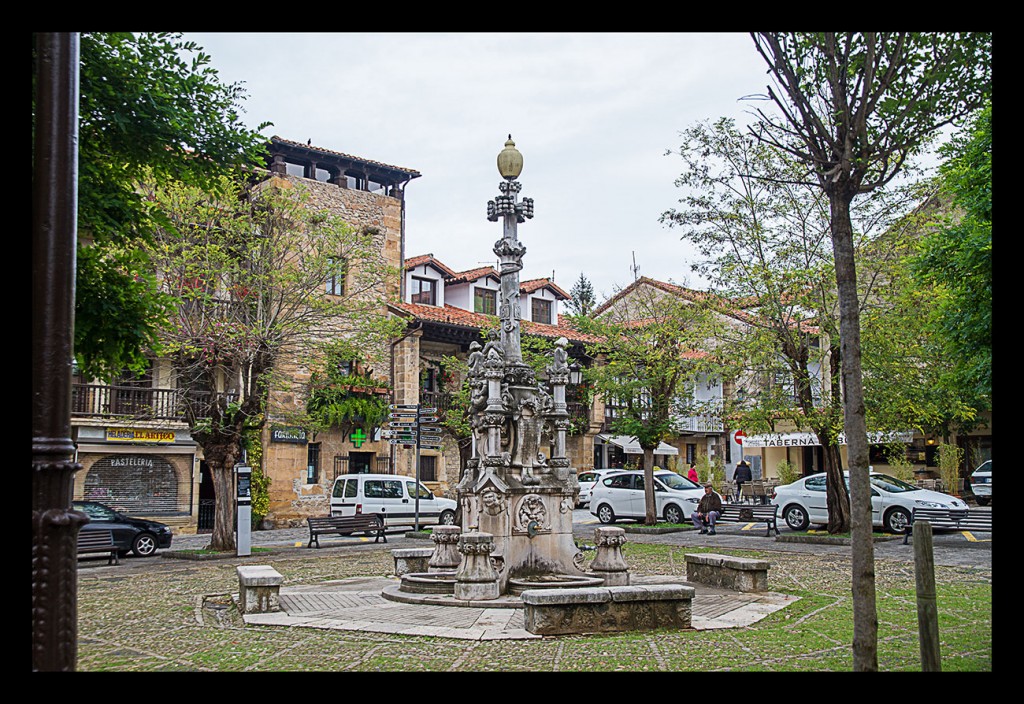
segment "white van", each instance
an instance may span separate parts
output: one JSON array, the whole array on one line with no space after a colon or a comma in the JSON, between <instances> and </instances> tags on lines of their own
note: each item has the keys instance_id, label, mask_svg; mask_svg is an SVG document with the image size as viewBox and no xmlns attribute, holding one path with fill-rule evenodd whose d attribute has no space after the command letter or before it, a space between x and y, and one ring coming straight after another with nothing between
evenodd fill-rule
<instances>
[{"instance_id":1,"label":"white van","mask_svg":"<svg viewBox=\"0 0 1024 704\"><path fill-rule=\"evenodd\" d=\"M406 526L414 527L416 522L416 478L399 475L362 473L342 475L335 479L330 500L331 516L348 516L373 513L383 515L386 527ZM457 503L453 500L434 496L423 484L419 484L419 496L418 515L420 525L451 525L455 523Z\"/></svg>"}]
</instances>

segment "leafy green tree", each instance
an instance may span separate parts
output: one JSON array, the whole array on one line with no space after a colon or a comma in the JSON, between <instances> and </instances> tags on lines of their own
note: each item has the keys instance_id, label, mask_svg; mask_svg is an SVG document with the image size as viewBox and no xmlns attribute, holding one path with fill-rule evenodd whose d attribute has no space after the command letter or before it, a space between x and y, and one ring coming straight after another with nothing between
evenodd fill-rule
<instances>
[{"instance_id":1,"label":"leafy green tree","mask_svg":"<svg viewBox=\"0 0 1024 704\"><path fill-rule=\"evenodd\" d=\"M80 85L78 175L79 254L77 258L75 348L76 361L86 376L110 381L126 369L140 371L147 365L146 353L157 346L161 327L168 322L168 299L160 295L151 265L141 259L145 251L135 243L150 240L163 216L137 187L142 174L155 185L178 181L206 190L216 189L220 175L260 163L265 138L257 132L271 123L266 123L251 131L241 124L241 103L246 95L240 84L223 84L202 48L174 33L85 32L80 35ZM36 59L33 45L33 81Z\"/></svg>"},{"instance_id":2,"label":"leafy green tree","mask_svg":"<svg viewBox=\"0 0 1024 704\"><path fill-rule=\"evenodd\" d=\"M654 451L660 442L678 433L682 418L709 412L708 408L694 397L693 388L698 379L716 375L720 370L714 355L706 352L705 342L718 336L722 321L699 299L693 300L666 293L642 279L592 319L580 319L579 329L604 341L587 346L587 355L605 360L587 369L584 375L606 404L615 403L618 412L612 424L613 432L634 437L643 450L646 506L645 523L651 526L656 520L653 477Z\"/></svg>"},{"instance_id":3,"label":"leafy green tree","mask_svg":"<svg viewBox=\"0 0 1024 704\"><path fill-rule=\"evenodd\" d=\"M752 35L756 48L766 62L775 87L768 86L768 97L781 113L770 115L757 109L760 121L751 127L760 138L792 154L808 171L828 198L840 314L844 419L850 466L851 536L853 560L852 583L854 611L854 671L877 671L877 631L867 435L861 363L860 320L851 207L853 199L887 184L942 128L974 113L991 95L991 33L912 33L902 32L796 33L766 32Z\"/></svg>"},{"instance_id":4,"label":"leafy green tree","mask_svg":"<svg viewBox=\"0 0 1024 704\"><path fill-rule=\"evenodd\" d=\"M933 322L947 362L945 384L967 390L986 407L990 407L991 390L992 286L992 111L990 104L980 111L967 130L955 136L939 150L946 160L940 167L944 196L950 200L955 210L938 224L938 229L923 239L920 253L915 262L915 273L922 284L937 287L940 295L940 311Z\"/></svg>"},{"instance_id":5,"label":"leafy green tree","mask_svg":"<svg viewBox=\"0 0 1024 704\"><path fill-rule=\"evenodd\" d=\"M591 283L582 271L580 275L570 291L571 298L567 303L570 313L576 316L589 316L596 305L596 297Z\"/></svg>"},{"instance_id":6,"label":"leafy green tree","mask_svg":"<svg viewBox=\"0 0 1024 704\"><path fill-rule=\"evenodd\" d=\"M352 347L380 355L399 324L389 318L384 303L385 281L397 274L385 265L372 230L356 230L333 213L312 208L303 185L276 177L250 188L225 180L217 185L218 196L194 186L179 183L147 190L169 225L157 231L150 257L160 273L163 291L178 301L171 327L161 337L163 353L172 361L180 389L189 401L185 409L193 438L201 445L219 497L232 496L232 468L240 456L244 432L262 425L264 418L300 418L304 410L300 403L267 405L272 390L285 399L301 399L305 390L293 373L295 365L313 369L328 339L347 339ZM218 501L210 549L234 550L231 501ZM325 295L325 281L345 278L345 295Z\"/></svg>"},{"instance_id":7,"label":"leafy green tree","mask_svg":"<svg viewBox=\"0 0 1024 704\"><path fill-rule=\"evenodd\" d=\"M315 431L338 429L343 436L349 435L357 425L367 425L369 434L387 420L389 400L388 383L372 376L372 367L368 373L365 369L366 358L363 351L349 339L338 339L325 343L322 359L317 362L311 375L306 403L307 419L298 421L304 426Z\"/></svg>"}]
</instances>

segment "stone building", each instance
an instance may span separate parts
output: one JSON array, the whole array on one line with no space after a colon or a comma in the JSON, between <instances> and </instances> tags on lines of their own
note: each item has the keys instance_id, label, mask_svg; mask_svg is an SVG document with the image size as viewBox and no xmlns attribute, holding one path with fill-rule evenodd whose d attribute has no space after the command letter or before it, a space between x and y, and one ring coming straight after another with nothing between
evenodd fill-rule
<instances>
[{"instance_id":1,"label":"stone building","mask_svg":"<svg viewBox=\"0 0 1024 704\"><path fill-rule=\"evenodd\" d=\"M170 362L155 358L147 374L109 384L94 384L76 374L72 381L72 432L82 469L75 477L74 498L96 499L132 514L157 518L183 533L211 528L216 495L200 449L192 439L180 409L182 399ZM311 194L311 205L337 213L352 226L371 230L383 261L395 270L401 270L405 237L404 190L408 183L421 175L417 171L275 137L267 144L269 171L256 171L258 178L281 182L301 182ZM327 492L334 474L346 471L392 471L388 445L360 431L343 438L332 432L310 439L304 430L277 423L277 409L299 405L304 400L292 392L274 392L271 397L267 423L263 435L263 470L271 479L271 516L287 522L328 511ZM380 294L398 300L401 281L394 278ZM374 376L381 379L381 393L387 393L388 369L374 371ZM293 364L293 377L298 388L304 379L304 370ZM216 391L230 394L228 387Z\"/></svg>"}]
</instances>

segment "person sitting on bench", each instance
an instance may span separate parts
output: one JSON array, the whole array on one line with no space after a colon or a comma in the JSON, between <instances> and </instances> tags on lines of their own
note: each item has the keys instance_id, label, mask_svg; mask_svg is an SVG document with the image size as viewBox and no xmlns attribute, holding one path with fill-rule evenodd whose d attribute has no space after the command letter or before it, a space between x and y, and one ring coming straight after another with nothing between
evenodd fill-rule
<instances>
[{"instance_id":1,"label":"person sitting on bench","mask_svg":"<svg viewBox=\"0 0 1024 704\"><path fill-rule=\"evenodd\" d=\"M704 484L705 494L699 501L696 511L691 514L691 519L694 525L700 528L700 534L716 535L715 523L722 510L722 505L721 498L714 491L711 483Z\"/></svg>"}]
</instances>

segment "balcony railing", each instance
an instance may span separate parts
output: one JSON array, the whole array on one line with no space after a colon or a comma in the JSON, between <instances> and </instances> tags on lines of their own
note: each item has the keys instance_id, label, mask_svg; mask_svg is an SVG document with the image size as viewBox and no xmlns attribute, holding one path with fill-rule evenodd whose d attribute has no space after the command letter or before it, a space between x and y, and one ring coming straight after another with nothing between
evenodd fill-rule
<instances>
[{"instance_id":1,"label":"balcony railing","mask_svg":"<svg viewBox=\"0 0 1024 704\"><path fill-rule=\"evenodd\" d=\"M450 392L432 391L424 391L420 393L420 403L421 407L438 408L438 416L442 416L452 407L453 401L453 396Z\"/></svg>"},{"instance_id":2,"label":"balcony railing","mask_svg":"<svg viewBox=\"0 0 1024 704\"><path fill-rule=\"evenodd\" d=\"M209 415L209 406L222 396L229 402L237 400L237 394L216 394L212 392L188 392L178 389L165 389L85 384L73 384L71 414L78 417L120 417L141 420L159 420L186 421L185 411L186 403L192 404L198 417Z\"/></svg>"}]
</instances>

